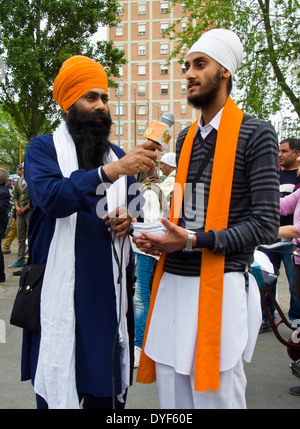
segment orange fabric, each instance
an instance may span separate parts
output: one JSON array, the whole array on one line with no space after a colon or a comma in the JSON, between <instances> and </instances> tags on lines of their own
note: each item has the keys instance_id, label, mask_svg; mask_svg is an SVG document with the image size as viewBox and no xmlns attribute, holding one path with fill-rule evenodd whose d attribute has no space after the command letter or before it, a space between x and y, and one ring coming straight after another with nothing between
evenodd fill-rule
<instances>
[{"instance_id":1,"label":"orange fabric","mask_svg":"<svg viewBox=\"0 0 300 429\"><path fill-rule=\"evenodd\" d=\"M94 88L100 88L108 92L108 79L105 71L102 65L91 59L85 56L78 55L70 58L64 62L53 84L53 96L55 100L64 112L68 110L72 105L76 101L83 95L90 90Z\"/></svg>"},{"instance_id":2,"label":"orange fabric","mask_svg":"<svg viewBox=\"0 0 300 429\"><path fill-rule=\"evenodd\" d=\"M199 295L198 328L195 375L195 391L217 390L219 386L219 371L223 281L225 256L220 254L213 254L207 249L203 249L201 268L201 285ZM241 122L244 115L229 96L224 107L217 137L208 205L206 219L205 232L212 228L217 231L227 227L236 149ZM197 121L190 128L185 139L181 152L175 181L183 188L186 181L195 132L197 127ZM155 381L155 363L145 354L143 345L137 376L137 382L150 383ZM153 283L149 310L144 337L145 344L155 301L160 281L163 274L166 254L162 254L158 263ZM175 204L176 197L173 196L170 220L178 225L179 219L178 204ZM175 184L174 193L179 189Z\"/></svg>"}]
</instances>

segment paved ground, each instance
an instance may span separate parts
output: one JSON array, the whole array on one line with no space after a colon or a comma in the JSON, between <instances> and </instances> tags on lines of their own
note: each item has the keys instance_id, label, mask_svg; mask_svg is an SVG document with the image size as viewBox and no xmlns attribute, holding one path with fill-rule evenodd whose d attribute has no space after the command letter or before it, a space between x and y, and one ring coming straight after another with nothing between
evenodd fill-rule
<instances>
[{"instance_id":1,"label":"paved ground","mask_svg":"<svg viewBox=\"0 0 300 429\"><path fill-rule=\"evenodd\" d=\"M291 361L284 346L277 339L272 331L259 335L255 353L251 363L246 365L246 370L248 382L247 397L248 409L300 409L300 397L290 395L288 391L289 387L300 384L300 379L293 376L289 367ZM35 400L32 387L30 382L20 382L20 359L22 330L9 324L9 319L12 306L17 289L19 277L11 275L14 270L7 267L16 260L17 247L16 240L13 244L12 254L5 257L7 281L0 284L0 409L35 409ZM135 383L130 389L127 404L127 409L159 409L155 384L149 385L143 385ZM284 312L288 311L289 294L284 271L279 279L279 303ZM291 331L284 327L281 331L284 338L289 338ZM5 337L3 340L3 330L5 330Z\"/></svg>"}]
</instances>

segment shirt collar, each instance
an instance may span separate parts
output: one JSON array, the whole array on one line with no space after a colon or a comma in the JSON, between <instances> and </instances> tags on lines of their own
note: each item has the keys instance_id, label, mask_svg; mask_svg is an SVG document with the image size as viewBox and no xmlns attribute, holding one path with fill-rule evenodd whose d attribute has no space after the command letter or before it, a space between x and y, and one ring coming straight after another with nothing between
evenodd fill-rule
<instances>
[{"instance_id":1,"label":"shirt collar","mask_svg":"<svg viewBox=\"0 0 300 429\"><path fill-rule=\"evenodd\" d=\"M211 131L213 128L217 130L218 131L219 126L223 110L223 107L215 116L210 122L210 123L205 125L204 127L202 124L202 115L200 115L200 116L197 129L196 132L196 134L198 130L200 130L202 138L204 139Z\"/></svg>"}]
</instances>

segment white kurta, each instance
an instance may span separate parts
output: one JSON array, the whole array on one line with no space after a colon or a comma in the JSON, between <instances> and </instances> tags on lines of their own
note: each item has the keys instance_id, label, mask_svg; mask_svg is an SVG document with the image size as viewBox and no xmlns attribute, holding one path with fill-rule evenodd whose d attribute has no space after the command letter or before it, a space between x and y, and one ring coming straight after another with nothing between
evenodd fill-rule
<instances>
[{"instance_id":1,"label":"white kurta","mask_svg":"<svg viewBox=\"0 0 300 429\"><path fill-rule=\"evenodd\" d=\"M176 170L174 170L174 171L170 173L162 183L160 183L160 189L162 190L167 201L170 203L170 197L172 192L173 192L175 181L176 174Z\"/></svg>"},{"instance_id":2,"label":"white kurta","mask_svg":"<svg viewBox=\"0 0 300 429\"><path fill-rule=\"evenodd\" d=\"M164 273L158 291L145 346L145 353L154 361L173 367L179 373L189 375L193 373L195 368L195 357L197 338L199 283L201 288L199 277L187 277ZM220 372L225 371L234 367L242 356L247 363L251 360L262 319L259 289L253 276L249 274L249 291L245 287L245 279L243 273L224 273L220 360Z\"/></svg>"}]
</instances>

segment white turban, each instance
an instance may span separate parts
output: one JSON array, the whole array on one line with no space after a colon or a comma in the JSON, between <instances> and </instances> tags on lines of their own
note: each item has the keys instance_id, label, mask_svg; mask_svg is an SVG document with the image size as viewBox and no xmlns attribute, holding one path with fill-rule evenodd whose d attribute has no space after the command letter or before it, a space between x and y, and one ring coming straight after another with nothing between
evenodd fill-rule
<instances>
[{"instance_id":1,"label":"white turban","mask_svg":"<svg viewBox=\"0 0 300 429\"><path fill-rule=\"evenodd\" d=\"M188 55L194 52L201 52L211 57L221 65L230 71L232 77L242 62L243 56L243 47L238 36L233 31L226 29L213 29L204 33L190 49L187 54Z\"/></svg>"},{"instance_id":2,"label":"white turban","mask_svg":"<svg viewBox=\"0 0 300 429\"><path fill-rule=\"evenodd\" d=\"M176 167L176 157L175 153L167 153L162 156L161 161L162 162L172 167Z\"/></svg>"}]
</instances>

